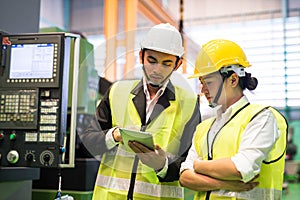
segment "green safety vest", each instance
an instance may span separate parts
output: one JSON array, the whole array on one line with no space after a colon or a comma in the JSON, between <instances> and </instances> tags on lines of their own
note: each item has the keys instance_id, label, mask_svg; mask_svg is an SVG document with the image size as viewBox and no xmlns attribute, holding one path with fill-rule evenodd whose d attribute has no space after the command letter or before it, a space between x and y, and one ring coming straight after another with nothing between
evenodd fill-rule
<instances>
[{"instance_id":1,"label":"green safety vest","mask_svg":"<svg viewBox=\"0 0 300 200\"><path fill-rule=\"evenodd\" d=\"M196 192L194 199L206 199L206 195L210 195L210 199L244 199L259 200L257 199L268 200L281 199L282 195L282 188L284 173L286 142L287 124L285 119L278 111L271 107L267 107L269 109L270 109L276 118L278 128L280 132L280 136L275 143L267 158L262 163L258 179L259 185L251 191L245 192L236 192L220 190L221 191L203 192ZM212 159L228 158L234 156L238 151L244 130L251 120L259 113L267 108L265 106L251 104L244 108L221 129L214 141L212 147ZM195 134L194 142L195 148L199 156L203 158L203 160L208 160L208 151L207 140L208 132L215 118L211 118L204 121L198 125ZM235 109L233 113L238 112Z\"/></svg>"},{"instance_id":2,"label":"green safety vest","mask_svg":"<svg viewBox=\"0 0 300 200\"><path fill-rule=\"evenodd\" d=\"M196 104L197 98L196 94L187 91L175 86L175 100L170 102L170 106L164 110L154 119L148 124L145 131L149 132L153 135L154 143L157 144L166 151L169 156L178 154L180 142L185 125L190 119ZM111 151L104 154L101 160L93 196L93 199L126 199L127 194L130 183L131 173L134 161L135 154L127 150L123 144L120 144ZM136 95L130 93L140 81L127 80L118 82L112 86L109 96L110 102L112 121L112 126L118 126L126 128L142 128L141 119L132 100ZM160 182L153 168L148 167L139 161L134 189L134 200L179 199L184 199L183 187L180 187L179 181L167 182Z\"/></svg>"}]
</instances>

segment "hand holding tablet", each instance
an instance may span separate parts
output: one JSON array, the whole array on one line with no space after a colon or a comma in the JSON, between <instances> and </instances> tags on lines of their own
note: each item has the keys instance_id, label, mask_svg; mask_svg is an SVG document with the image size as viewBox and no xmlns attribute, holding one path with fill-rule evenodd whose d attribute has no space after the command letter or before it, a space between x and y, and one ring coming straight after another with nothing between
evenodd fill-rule
<instances>
[{"instance_id":1,"label":"hand holding tablet","mask_svg":"<svg viewBox=\"0 0 300 200\"><path fill-rule=\"evenodd\" d=\"M140 143L144 145L150 149L154 149L154 145L153 138L151 134L152 133L140 131L136 130L134 130L123 128L119 128L119 130L123 140L123 142L127 149L131 150L131 149L128 145L128 141L135 141Z\"/></svg>"}]
</instances>

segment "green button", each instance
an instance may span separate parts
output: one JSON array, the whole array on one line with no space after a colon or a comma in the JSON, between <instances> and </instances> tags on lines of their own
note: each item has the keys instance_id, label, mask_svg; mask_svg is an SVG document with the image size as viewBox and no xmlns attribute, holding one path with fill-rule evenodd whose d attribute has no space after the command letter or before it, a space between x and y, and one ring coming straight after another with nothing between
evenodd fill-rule
<instances>
[{"instance_id":1,"label":"green button","mask_svg":"<svg viewBox=\"0 0 300 200\"><path fill-rule=\"evenodd\" d=\"M11 141L12 140L15 140L16 138L16 134L15 133L11 133L9 137Z\"/></svg>"}]
</instances>

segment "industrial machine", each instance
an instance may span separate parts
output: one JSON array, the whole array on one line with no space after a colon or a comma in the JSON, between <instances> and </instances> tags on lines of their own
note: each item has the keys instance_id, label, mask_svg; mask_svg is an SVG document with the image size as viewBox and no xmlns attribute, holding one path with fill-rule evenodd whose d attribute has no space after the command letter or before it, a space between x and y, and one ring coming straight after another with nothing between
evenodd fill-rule
<instances>
[{"instance_id":1,"label":"industrial machine","mask_svg":"<svg viewBox=\"0 0 300 200\"><path fill-rule=\"evenodd\" d=\"M2 45L2 51L0 77L0 166L53 168L74 167L76 127L77 105L77 100L80 36L75 34L63 33L40 33L36 34L4 35L8 42ZM68 151L66 151L67 131L69 132L68 147ZM68 152L68 163L66 163L65 158Z\"/></svg>"}]
</instances>

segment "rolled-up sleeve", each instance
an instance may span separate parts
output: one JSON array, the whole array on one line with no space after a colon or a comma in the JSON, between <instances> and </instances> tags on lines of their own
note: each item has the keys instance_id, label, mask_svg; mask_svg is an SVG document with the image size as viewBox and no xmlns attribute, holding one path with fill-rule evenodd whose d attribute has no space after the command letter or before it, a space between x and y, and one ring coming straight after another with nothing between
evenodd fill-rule
<instances>
[{"instance_id":1,"label":"rolled-up sleeve","mask_svg":"<svg viewBox=\"0 0 300 200\"><path fill-rule=\"evenodd\" d=\"M187 156L185 161L181 164L180 170L180 174L185 170L194 170L193 166L194 160L198 158L198 155L195 148L194 144L192 144L191 148L190 148Z\"/></svg>"}]
</instances>

